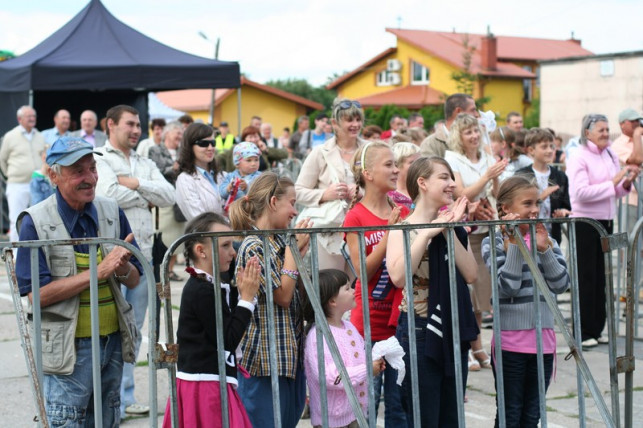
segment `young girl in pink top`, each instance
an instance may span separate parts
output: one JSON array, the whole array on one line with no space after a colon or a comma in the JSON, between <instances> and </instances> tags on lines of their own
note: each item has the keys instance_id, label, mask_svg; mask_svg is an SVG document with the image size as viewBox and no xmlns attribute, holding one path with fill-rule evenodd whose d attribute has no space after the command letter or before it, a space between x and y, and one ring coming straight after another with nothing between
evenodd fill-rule
<instances>
[{"instance_id":1,"label":"young girl in pink top","mask_svg":"<svg viewBox=\"0 0 643 428\"><path fill-rule=\"evenodd\" d=\"M507 426L536 427L540 418L539 403L535 307L533 294L536 286L531 273L520 252L514 237L503 227L492 244L487 236L482 243L482 257L489 268L493 262L497 264L500 312L493 320L500 323L506 422ZM499 188L497 199L497 209L501 220L533 219L538 218L540 201L538 183L523 175L516 175L502 182ZM537 252L536 261L551 293L560 294L569 287L569 279L564 256L555 240L551 239L543 223L536 225L535 243ZM553 316L541 295L540 306L542 330L545 384L547 389L551 377L556 346ZM520 225L519 229L528 247L531 241L528 225ZM495 261L491 259L491 244L496 247L497 256ZM496 376L495 358L492 363ZM496 414L496 426L500 423Z\"/></svg>"},{"instance_id":2,"label":"young girl in pink top","mask_svg":"<svg viewBox=\"0 0 643 428\"><path fill-rule=\"evenodd\" d=\"M366 413L368 396L367 391L367 366L364 340L353 324L342 318L345 313L355 307L355 291L351 286L349 278L343 271L328 269L319 272L319 284L320 302L331 331L349 375L350 381L359 399L362 409ZM312 307L307 300L304 306L304 316L308 323L305 347L305 369L310 395L311 424L315 427L322 425L320 390L320 382L325 381L327 390L329 427L357 427L356 417L348 400L340 374L332 358L328 345L324 343L325 380L319 379L319 361L317 351L317 332L314 327L315 317ZM385 366L384 360L380 359L372 363L374 375L378 375Z\"/></svg>"}]
</instances>

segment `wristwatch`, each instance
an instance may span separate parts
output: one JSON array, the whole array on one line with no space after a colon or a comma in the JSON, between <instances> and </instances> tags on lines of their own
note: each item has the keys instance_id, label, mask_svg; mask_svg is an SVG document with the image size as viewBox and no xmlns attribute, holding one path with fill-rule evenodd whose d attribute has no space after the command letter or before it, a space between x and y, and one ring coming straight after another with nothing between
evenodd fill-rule
<instances>
[{"instance_id":1,"label":"wristwatch","mask_svg":"<svg viewBox=\"0 0 643 428\"><path fill-rule=\"evenodd\" d=\"M129 265L129 269L125 275L117 275L115 272L114 275L115 279L121 283L127 280L129 277L133 268L132 264L130 262Z\"/></svg>"}]
</instances>

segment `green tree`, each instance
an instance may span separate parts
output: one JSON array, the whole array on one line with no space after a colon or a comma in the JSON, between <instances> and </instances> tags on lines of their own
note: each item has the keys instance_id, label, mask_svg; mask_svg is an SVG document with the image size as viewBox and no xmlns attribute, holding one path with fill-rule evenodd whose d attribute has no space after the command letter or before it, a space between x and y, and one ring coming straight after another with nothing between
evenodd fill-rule
<instances>
[{"instance_id":1,"label":"green tree","mask_svg":"<svg viewBox=\"0 0 643 428\"><path fill-rule=\"evenodd\" d=\"M15 58L15 54L13 52L6 50L0 50L0 62L6 60L10 59Z\"/></svg>"},{"instance_id":2,"label":"green tree","mask_svg":"<svg viewBox=\"0 0 643 428\"><path fill-rule=\"evenodd\" d=\"M304 79L289 78L284 80L271 80L266 83L267 85L302 97L312 101L317 102L323 105L325 110L329 110L336 95L336 91L325 89L325 85L315 86L311 85L308 81Z\"/></svg>"},{"instance_id":3,"label":"green tree","mask_svg":"<svg viewBox=\"0 0 643 428\"><path fill-rule=\"evenodd\" d=\"M531 104L531 106L528 110L526 115L524 118L524 127L528 129L531 128L540 126L540 102L539 98L534 98Z\"/></svg>"},{"instance_id":4,"label":"green tree","mask_svg":"<svg viewBox=\"0 0 643 428\"><path fill-rule=\"evenodd\" d=\"M458 92L467 94L473 96L475 86L476 82L480 81L481 77L479 73L473 73L471 70L471 65L476 48L470 45L468 34L465 34L462 42L463 50L462 56L463 64L463 68L450 74L456 85ZM479 109L483 109L484 105L492 99L487 96L475 99L476 105Z\"/></svg>"}]
</instances>

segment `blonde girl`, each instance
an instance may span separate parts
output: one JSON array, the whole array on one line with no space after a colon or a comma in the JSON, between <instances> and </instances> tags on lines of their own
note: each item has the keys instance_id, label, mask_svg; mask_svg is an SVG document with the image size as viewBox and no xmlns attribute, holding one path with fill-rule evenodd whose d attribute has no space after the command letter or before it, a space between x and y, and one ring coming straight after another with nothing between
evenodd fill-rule
<instances>
[{"instance_id":1,"label":"blonde girl","mask_svg":"<svg viewBox=\"0 0 643 428\"><path fill-rule=\"evenodd\" d=\"M237 262L237 271L246 267L252 258L257 258L261 267L257 305L240 346L243 356L239 364L248 372L249 377L239 376L239 393L253 425L257 427L274 426L269 355L269 330L275 330L281 411L281 419L283 427L295 427L302 413L305 402L305 377L303 369L303 320L297 283L299 272L293 256L283 233L268 236L269 254L265 254L262 238L256 235L249 235L243 241L238 251ZM293 181L286 177L280 177L272 172L265 172L251 184L248 194L230 205L229 217L234 230L286 230L297 213L294 206L296 198ZM274 325L268 325L268 308L266 291L267 275L271 275L274 304ZM309 235L297 234L299 254L303 257L308 250ZM305 228L311 226L307 220L301 220L295 228Z\"/></svg>"},{"instance_id":2,"label":"blonde girl","mask_svg":"<svg viewBox=\"0 0 643 428\"><path fill-rule=\"evenodd\" d=\"M501 313L495 315L500 323L506 422L507 426L537 427L540 418L534 295L535 284L531 273L519 250L513 235L502 227L492 244L488 236L483 240L482 255L490 270L492 262L496 264L498 275L498 295ZM519 174L502 182L497 199L497 209L501 220L537 219L539 212L539 188L534 180ZM551 293L561 294L569 287L569 278L564 257L556 241L551 239L544 225L538 222L535 229L536 261ZM553 314L542 299L539 303L542 327L545 391L551 379L556 345ZM519 229L528 247L532 244L528 225L520 225ZM491 259L491 244L496 247L496 260ZM496 413L496 426L500 422ZM496 373L494 363L494 378Z\"/></svg>"},{"instance_id":3,"label":"blonde girl","mask_svg":"<svg viewBox=\"0 0 643 428\"><path fill-rule=\"evenodd\" d=\"M388 192L388 196L398 205L402 205L411 210L412 206L412 201L408 194L406 183L407 172L409 167L420 155L420 148L415 144L407 142L394 144L391 149L393 153L396 165L398 167L399 171L396 190Z\"/></svg>"},{"instance_id":4,"label":"blonde girl","mask_svg":"<svg viewBox=\"0 0 643 428\"><path fill-rule=\"evenodd\" d=\"M401 312L396 334L406 353L405 364L410 366L408 323L408 312L413 311L415 319L415 336L418 367L421 427L458 427L458 420L456 386L451 319L450 290L445 232L438 228L411 230L410 235L410 249L413 291L413 308L409 307L404 289L404 298L400 306ZM463 196L453 201L455 186L454 175L448 163L440 157L421 157L410 166L407 178L407 188L415 204L415 210L402 224L450 223L460 221L464 218L468 200ZM467 284L475 281L477 274L476 264L464 227L455 227L455 259L461 357L464 389L467 378L467 353L469 342L477 337L479 331L473 312ZM402 231L391 231L386 252L387 264L393 283L402 290L405 286L405 261ZM402 400L410 427L413 423L413 413L410 369L402 385ZM449 210L441 210L445 206L449 206Z\"/></svg>"},{"instance_id":5,"label":"blonde girl","mask_svg":"<svg viewBox=\"0 0 643 428\"><path fill-rule=\"evenodd\" d=\"M369 142L357 151L353 160L352 170L357 184L365 193L358 203L360 193L356 192L344 222L344 227L380 226L392 225L408 215L409 210L403 206L398 206L388 198L387 193L396 189L399 171L392 152L388 145L382 142ZM366 276L368 280L368 302L372 341L384 340L394 335L397 315L395 302L401 300L401 295L397 296L396 289L390 281L385 262L385 256L388 232L380 230L371 230L364 234L366 253ZM405 425L405 416L400 404L399 389L395 382L397 377L396 370L389 366L384 372L385 410L385 422L387 426ZM357 306L351 313L351 322L363 336L364 326L362 307L362 291L360 271L358 233L350 232L344 236L349 249L351 260L357 272L356 292L355 294ZM381 385L381 377L377 376L375 386L376 404L379 400Z\"/></svg>"}]
</instances>

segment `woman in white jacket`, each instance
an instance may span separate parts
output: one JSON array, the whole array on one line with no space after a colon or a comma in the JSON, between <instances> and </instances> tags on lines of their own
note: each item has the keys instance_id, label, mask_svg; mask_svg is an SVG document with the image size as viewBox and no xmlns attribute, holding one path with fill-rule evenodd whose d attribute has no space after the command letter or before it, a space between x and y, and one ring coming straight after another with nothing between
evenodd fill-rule
<instances>
[{"instance_id":1,"label":"woman in white jacket","mask_svg":"<svg viewBox=\"0 0 643 428\"><path fill-rule=\"evenodd\" d=\"M176 201L181 211L188 221L204 212L212 212L223 215L223 202L221 199L216 185L223 177L223 173L218 171L215 156L215 148L214 131L211 126L200 123L193 123L186 128L179 151L179 175L176 182Z\"/></svg>"}]
</instances>

